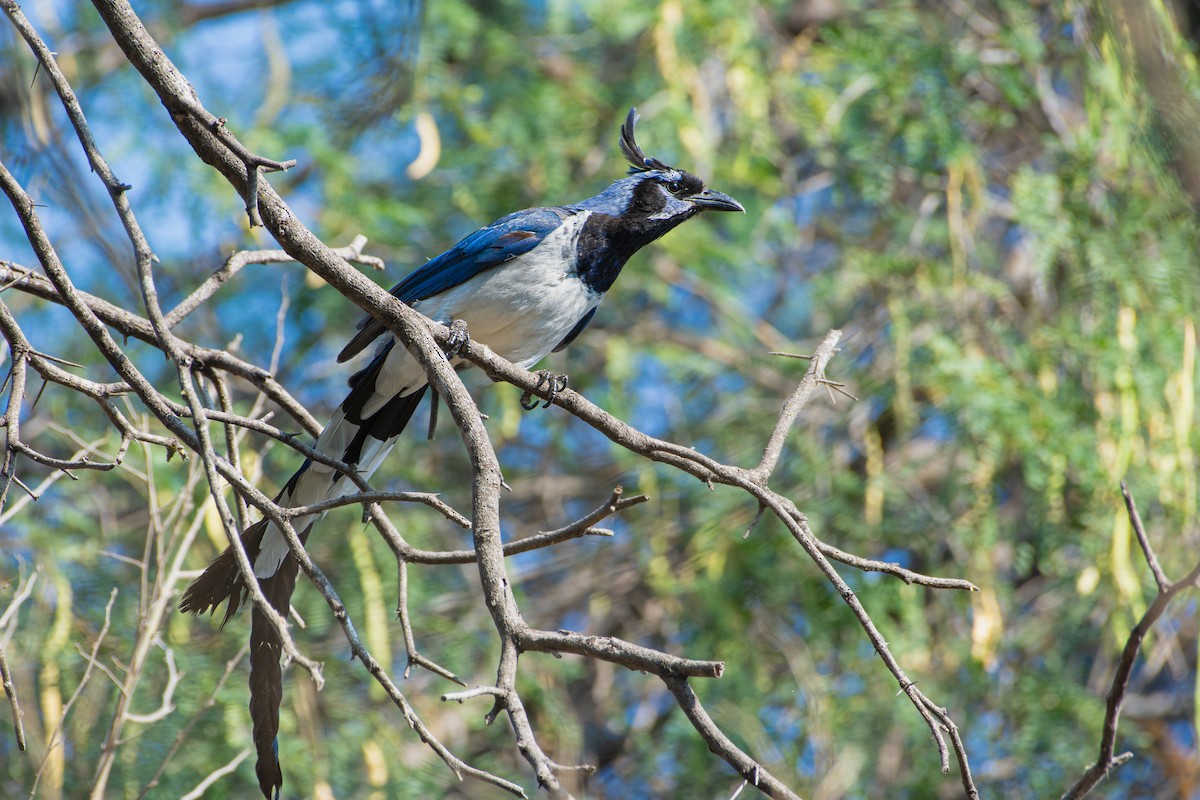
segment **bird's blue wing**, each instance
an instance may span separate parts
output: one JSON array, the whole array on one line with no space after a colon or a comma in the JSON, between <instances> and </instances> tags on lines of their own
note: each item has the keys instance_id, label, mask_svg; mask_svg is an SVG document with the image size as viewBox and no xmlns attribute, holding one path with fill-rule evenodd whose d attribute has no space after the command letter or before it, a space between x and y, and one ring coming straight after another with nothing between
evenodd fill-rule
<instances>
[{"instance_id":1,"label":"bird's blue wing","mask_svg":"<svg viewBox=\"0 0 1200 800\"><path fill-rule=\"evenodd\" d=\"M391 290L392 294L408 304L433 296L467 281L476 275L526 253L533 249L549 234L560 226L567 214L560 209L540 208L514 213L469 235L453 247L414 271Z\"/></svg>"},{"instance_id":2,"label":"bird's blue wing","mask_svg":"<svg viewBox=\"0 0 1200 800\"><path fill-rule=\"evenodd\" d=\"M560 208L535 208L511 214L467 236L456 245L414 271L391 289L391 293L403 302L410 304L436 295L461 284L481 273L529 252L561 225L570 212ZM338 362L345 361L360 352L386 330L382 323L368 315L358 325L359 331L338 355Z\"/></svg>"}]
</instances>

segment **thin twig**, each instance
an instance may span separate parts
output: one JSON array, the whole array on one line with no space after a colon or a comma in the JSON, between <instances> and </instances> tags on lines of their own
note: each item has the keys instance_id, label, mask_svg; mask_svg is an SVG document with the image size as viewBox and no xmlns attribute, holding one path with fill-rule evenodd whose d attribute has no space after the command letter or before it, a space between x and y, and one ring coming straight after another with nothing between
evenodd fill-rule
<instances>
[{"instance_id":1,"label":"thin twig","mask_svg":"<svg viewBox=\"0 0 1200 800\"><path fill-rule=\"evenodd\" d=\"M195 362L211 369L220 369L255 385L294 419L311 435L319 435L323 426L273 377L273 369L266 370L237 358L226 351L202 347L177 339L183 352ZM157 346L157 336L150 322L142 317L88 293L76 290L71 294L101 321L125 337L135 338ZM9 263L0 263L0 280L7 275L16 275L24 279L20 286L22 291L45 300L65 305L70 305L52 281L26 268ZM132 392L133 388L127 384L114 384L110 394Z\"/></svg>"},{"instance_id":2,"label":"thin twig","mask_svg":"<svg viewBox=\"0 0 1200 800\"><path fill-rule=\"evenodd\" d=\"M617 487L608 501L582 518L558 529L533 535L506 543L502 547L502 554L506 557L550 546L587 535L598 536L612 536L611 531L594 528L595 524L618 512L647 501L649 497L642 495L626 498L621 497L622 487ZM448 565L470 563L476 560L476 550L428 551L413 548L405 544L400 549L403 558L411 563Z\"/></svg>"},{"instance_id":3,"label":"thin twig","mask_svg":"<svg viewBox=\"0 0 1200 800\"><path fill-rule=\"evenodd\" d=\"M1159 593L1164 592L1170 587L1170 583L1162 569L1154 550L1150 543L1135 502L1126 482L1122 481L1120 485L1121 490L1127 510L1127 514L1145 558L1155 580Z\"/></svg>"},{"instance_id":4,"label":"thin twig","mask_svg":"<svg viewBox=\"0 0 1200 800\"><path fill-rule=\"evenodd\" d=\"M4 614L0 616L0 682L3 686L4 692L9 702L17 744L20 751L26 751L26 742L23 724L23 714L19 706L17 694L7 662L4 649L5 631L15 625L20 606L31 596L34 585L42 573L41 565L24 577L18 584L17 589Z\"/></svg>"},{"instance_id":5,"label":"thin twig","mask_svg":"<svg viewBox=\"0 0 1200 800\"><path fill-rule=\"evenodd\" d=\"M127 721L142 724L152 724L170 715L175 709L173 702L174 693L182 677L176 666L173 651L164 645L161 639L156 639L153 644L163 651L165 664L167 668L167 680L163 690L159 708L144 714L137 714L127 710L125 715Z\"/></svg>"},{"instance_id":6,"label":"thin twig","mask_svg":"<svg viewBox=\"0 0 1200 800\"><path fill-rule=\"evenodd\" d=\"M401 626L406 649L407 661L403 676L407 680L413 667L423 668L461 686L467 685L460 677L420 653L416 645L408 607L408 561L402 557L398 557L398 585L396 614Z\"/></svg>"},{"instance_id":7,"label":"thin twig","mask_svg":"<svg viewBox=\"0 0 1200 800\"><path fill-rule=\"evenodd\" d=\"M213 784L221 778L235 771L240 764L244 760L253 752L253 748L248 747L239 752L230 762L212 772L207 776L190 792L182 797L181 800L199 800Z\"/></svg>"},{"instance_id":8,"label":"thin twig","mask_svg":"<svg viewBox=\"0 0 1200 800\"><path fill-rule=\"evenodd\" d=\"M703 708L686 678L681 676L664 676L663 680L674 696L684 714L705 740L710 748L738 771L744 779L769 797L799 800L798 796L731 741L715 723Z\"/></svg>"},{"instance_id":9,"label":"thin twig","mask_svg":"<svg viewBox=\"0 0 1200 800\"><path fill-rule=\"evenodd\" d=\"M905 568L896 563L863 558L847 552L819 540L817 544L821 552L826 556L865 572L877 572L891 575L910 585L921 585L937 589L951 589L972 592L980 591L978 587L966 580L925 575Z\"/></svg>"},{"instance_id":10,"label":"thin twig","mask_svg":"<svg viewBox=\"0 0 1200 800\"><path fill-rule=\"evenodd\" d=\"M249 652L249 644L245 643L233 658L228 661L223 672L203 705L176 734L174 741L154 774L138 796L138 800L142 800L153 789L158 786L158 781L173 757L187 738L191 731L204 715L216 705L216 699L236 667L240 664Z\"/></svg>"},{"instance_id":11,"label":"thin twig","mask_svg":"<svg viewBox=\"0 0 1200 800\"><path fill-rule=\"evenodd\" d=\"M1115 755L1116 738L1120 712L1139 653L1146 636L1173 599L1182 592L1200 585L1200 562L1186 576L1175 584L1169 581L1159 565L1144 530L1131 494L1123 482L1122 489L1131 523L1136 531L1145 556L1158 586L1157 595L1129 635L1121 654L1106 700L1106 710L1098 758L1062 796L1063 800L1078 800L1091 792L1108 774L1111 770L1132 758L1132 753Z\"/></svg>"},{"instance_id":12,"label":"thin twig","mask_svg":"<svg viewBox=\"0 0 1200 800\"><path fill-rule=\"evenodd\" d=\"M8 665L3 641L0 641L0 683L9 702L15 737L18 749L23 752L26 750L26 742L23 724L23 714L20 708L16 690Z\"/></svg>"},{"instance_id":13,"label":"thin twig","mask_svg":"<svg viewBox=\"0 0 1200 800\"><path fill-rule=\"evenodd\" d=\"M224 264L183 300L164 315L168 327L173 328L183 319L208 300L226 283L246 266L255 265L299 263L284 250L235 251ZM354 237L350 244L333 251L348 261L363 264L378 270L386 268L384 262L377 257L365 255L362 250L368 242L367 237L360 234Z\"/></svg>"},{"instance_id":14,"label":"thin twig","mask_svg":"<svg viewBox=\"0 0 1200 800\"><path fill-rule=\"evenodd\" d=\"M392 491L364 491L306 505L279 509L282 515L292 519L318 513L323 513L332 509L357 504L372 504L384 502L409 502L422 504L436 510L453 523L464 529L470 529L470 520L443 501L437 494L424 492Z\"/></svg>"},{"instance_id":15,"label":"thin twig","mask_svg":"<svg viewBox=\"0 0 1200 800\"><path fill-rule=\"evenodd\" d=\"M759 464L751 471L757 479L765 482L777 464L786 438L799 414L808 402L817 386L824 380L824 372L830 360L837 351L837 344L842 335L840 330L831 330L809 358L810 367L784 405L773 430L769 437Z\"/></svg>"},{"instance_id":16,"label":"thin twig","mask_svg":"<svg viewBox=\"0 0 1200 800\"><path fill-rule=\"evenodd\" d=\"M21 605L30 597L34 585L43 572L39 564L34 570L21 580L13 597L3 615L0 615L0 632L4 631L9 625L14 623Z\"/></svg>"},{"instance_id":17,"label":"thin twig","mask_svg":"<svg viewBox=\"0 0 1200 800\"><path fill-rule=\"evenodd\" d=\"M61 744L60 735L70 710L89 682L99 649L110 628L112 608L119 591L115 587L111 590L109 599L105 609L104 622L93 644L90 656L85 657L86 667L78 685L61 711L59 719L50 735L46 749L39 764L29 795L30 800L36 796L39 781L54 749Z\"/></svg>"}]
</instances>

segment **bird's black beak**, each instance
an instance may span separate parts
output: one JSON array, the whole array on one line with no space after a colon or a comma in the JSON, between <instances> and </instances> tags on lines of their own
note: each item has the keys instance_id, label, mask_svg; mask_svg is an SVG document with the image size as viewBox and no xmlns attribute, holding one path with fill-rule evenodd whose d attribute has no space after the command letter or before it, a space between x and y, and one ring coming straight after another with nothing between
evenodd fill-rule
<instances>
[{"instance_id":1,"label":"bird's black beak","mask_svg":"<svg viewBox=\"0 0 1200 800\"><path fill-rule=\"evenodd\" d=\"M706 210L746 212L744 207L737 201L724 193L710 189L705 189L701 192L691 197L690 201Z\"/></svg>"}]
</instances>

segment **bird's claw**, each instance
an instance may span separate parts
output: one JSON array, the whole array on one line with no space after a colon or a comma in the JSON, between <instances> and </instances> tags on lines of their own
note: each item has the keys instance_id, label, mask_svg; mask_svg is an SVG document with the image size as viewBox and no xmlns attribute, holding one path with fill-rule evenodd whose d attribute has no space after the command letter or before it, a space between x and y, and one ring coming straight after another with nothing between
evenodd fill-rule
<instances>
[{"instance_id":1,"label":"bird's claw","mask_svg":"<svg viewBox=\"0 0 1200 800\"><path fill-rule=\"evenodd\" d=\"M535 388L539 390L546 386L546 399L542 407L547 408L551 405L559 393L567 388L569 380L567 374L557 374L544 369L538 373L538 382ZM530 410L536 408L541 400L533 395L532 391L526 390L520 398L520 403L523 409Z\"/></svg>"},{"instance_id":2,"label":"bird's claw","mask_svg":"<svg viewBox=\"0 0 1200 800\"><path fill-rule=\"evenodd\" d=\"M449 327L449 333L445 350L446 354L448 358L455 358L461 356L469 345L471 340L466 321L459 319L451 320Z\"/></svg>"}]
</instances>

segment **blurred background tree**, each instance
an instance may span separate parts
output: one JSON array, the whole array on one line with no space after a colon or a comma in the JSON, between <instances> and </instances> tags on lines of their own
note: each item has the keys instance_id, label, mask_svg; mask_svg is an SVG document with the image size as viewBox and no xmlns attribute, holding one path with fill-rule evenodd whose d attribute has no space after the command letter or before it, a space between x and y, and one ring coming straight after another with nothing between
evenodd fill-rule
<instances>
[{"instance_id":1,"label":"blurred background tree","mask_svg":"<svg viewBox=\"0 0 1200 800\"><path fill-rule=\"evenodd\" d=\"M746 217L684 227L631 263L587 335L551 362L592 400L644 430L749 465L803 365L768 355L773 350L803 351L832 326L848 331L832 374L861 399L809 408L772 485L793 497L822 539L853 552L976 583L979 594L941 593L845 571L904 666L959 722L983 796L1055 797L1094 759L1114 659L1152 594L1117 488L1127 478L1169 575L1180 577L1197 555L1196 299L1200 279L1190 119L1199 95L1191 4L998 0L897 3L854 0L519 2L515 0L145 2L136 7L204 99L257 152L300 162L271 181L327 243L342 244L361 232L388 263L386 286L479 225L519 207L577 201L621 174L615 130L629 106L638 105L646 148L703 176L747 205ZM775 523L742 537L756 510L739 497L642 462L559 411L523 416L514 390L502 386L481 399L509 481L506 536L553 528L603 501L617 483L653 498L615 521L616 536L518 557L510 565L530 623L615 636L726 663L726 675L697 689L725 729L805 798L960 796L958 779L942 776L926 728L891 682L844 605ZM195 469L136 445L122 470L47 484L38 503L0 510L0 599L35 567L45 574L2 636L25 707L31 752L0 736L0 795L27 794L61 709L80 682L112 588L120 588L98 659L119 676L128 665L149 579L136 568L152 525L200 531L187 565L196 570L224 544ZM31 0L25 9L55 50L159 254L160 289L177 301L235 249L273 245L246 225L241 200L191 152L86 2ZM523 663L528 710L555 760L598 764L588 797L729 797L741 781L704 750L661 686L608 665L539 658ZM328 664L324 693L294 674L282 716L289 791L317 797L499 797L498 789L456 780L357 672L320 596L300 590L301 645ZM0 65L0 151L32 195L81 288L136 309L141 303L124 236L23 41L4 27ZM360 314L297 266L254 266L179 330L265 366L281 338L279 379L320 415L341 400L346 369L333 361ZM1198 797L1196 598L1169 610L1136 669L1118 746L1138 754L1105 784L1108 797ZM152 709L164 686L167 649L187 677L174 693L175 714L126 729L109 782L113 796L139 796L242 645L241 619L226 632L170 614L132 705ZM379 655L402 661L388 549L348 511L332 514L311 545ZM415 573L412 602L421 649L471 682L491 681L490 624L470 566ZM181 796L249 743L243 674L237 670L159 777L153 796ZM38 785L41 797L78 797L90 783L118 693L98 674L81 692ZM421 713L462 757L537 789L504 731L483 727L481 707L440 704L443 682L419 672L403 686ZM437 491L460 508L469 498L462 448L444 424L441 438L401 444L375 483ZM27 416L24 431L68 452L108 430L98 411L51 387ZM6 291L34 345L103 372L63 309ZM466 534L407 506L390 514L421 547L464 547ZM242 448L265 489L290 475L294 454L249 438ZM15 217L0 214L0 258L34 264ZM51 474L24 462L19 476L33 487Z\"/></svg>"}]
</instances>

